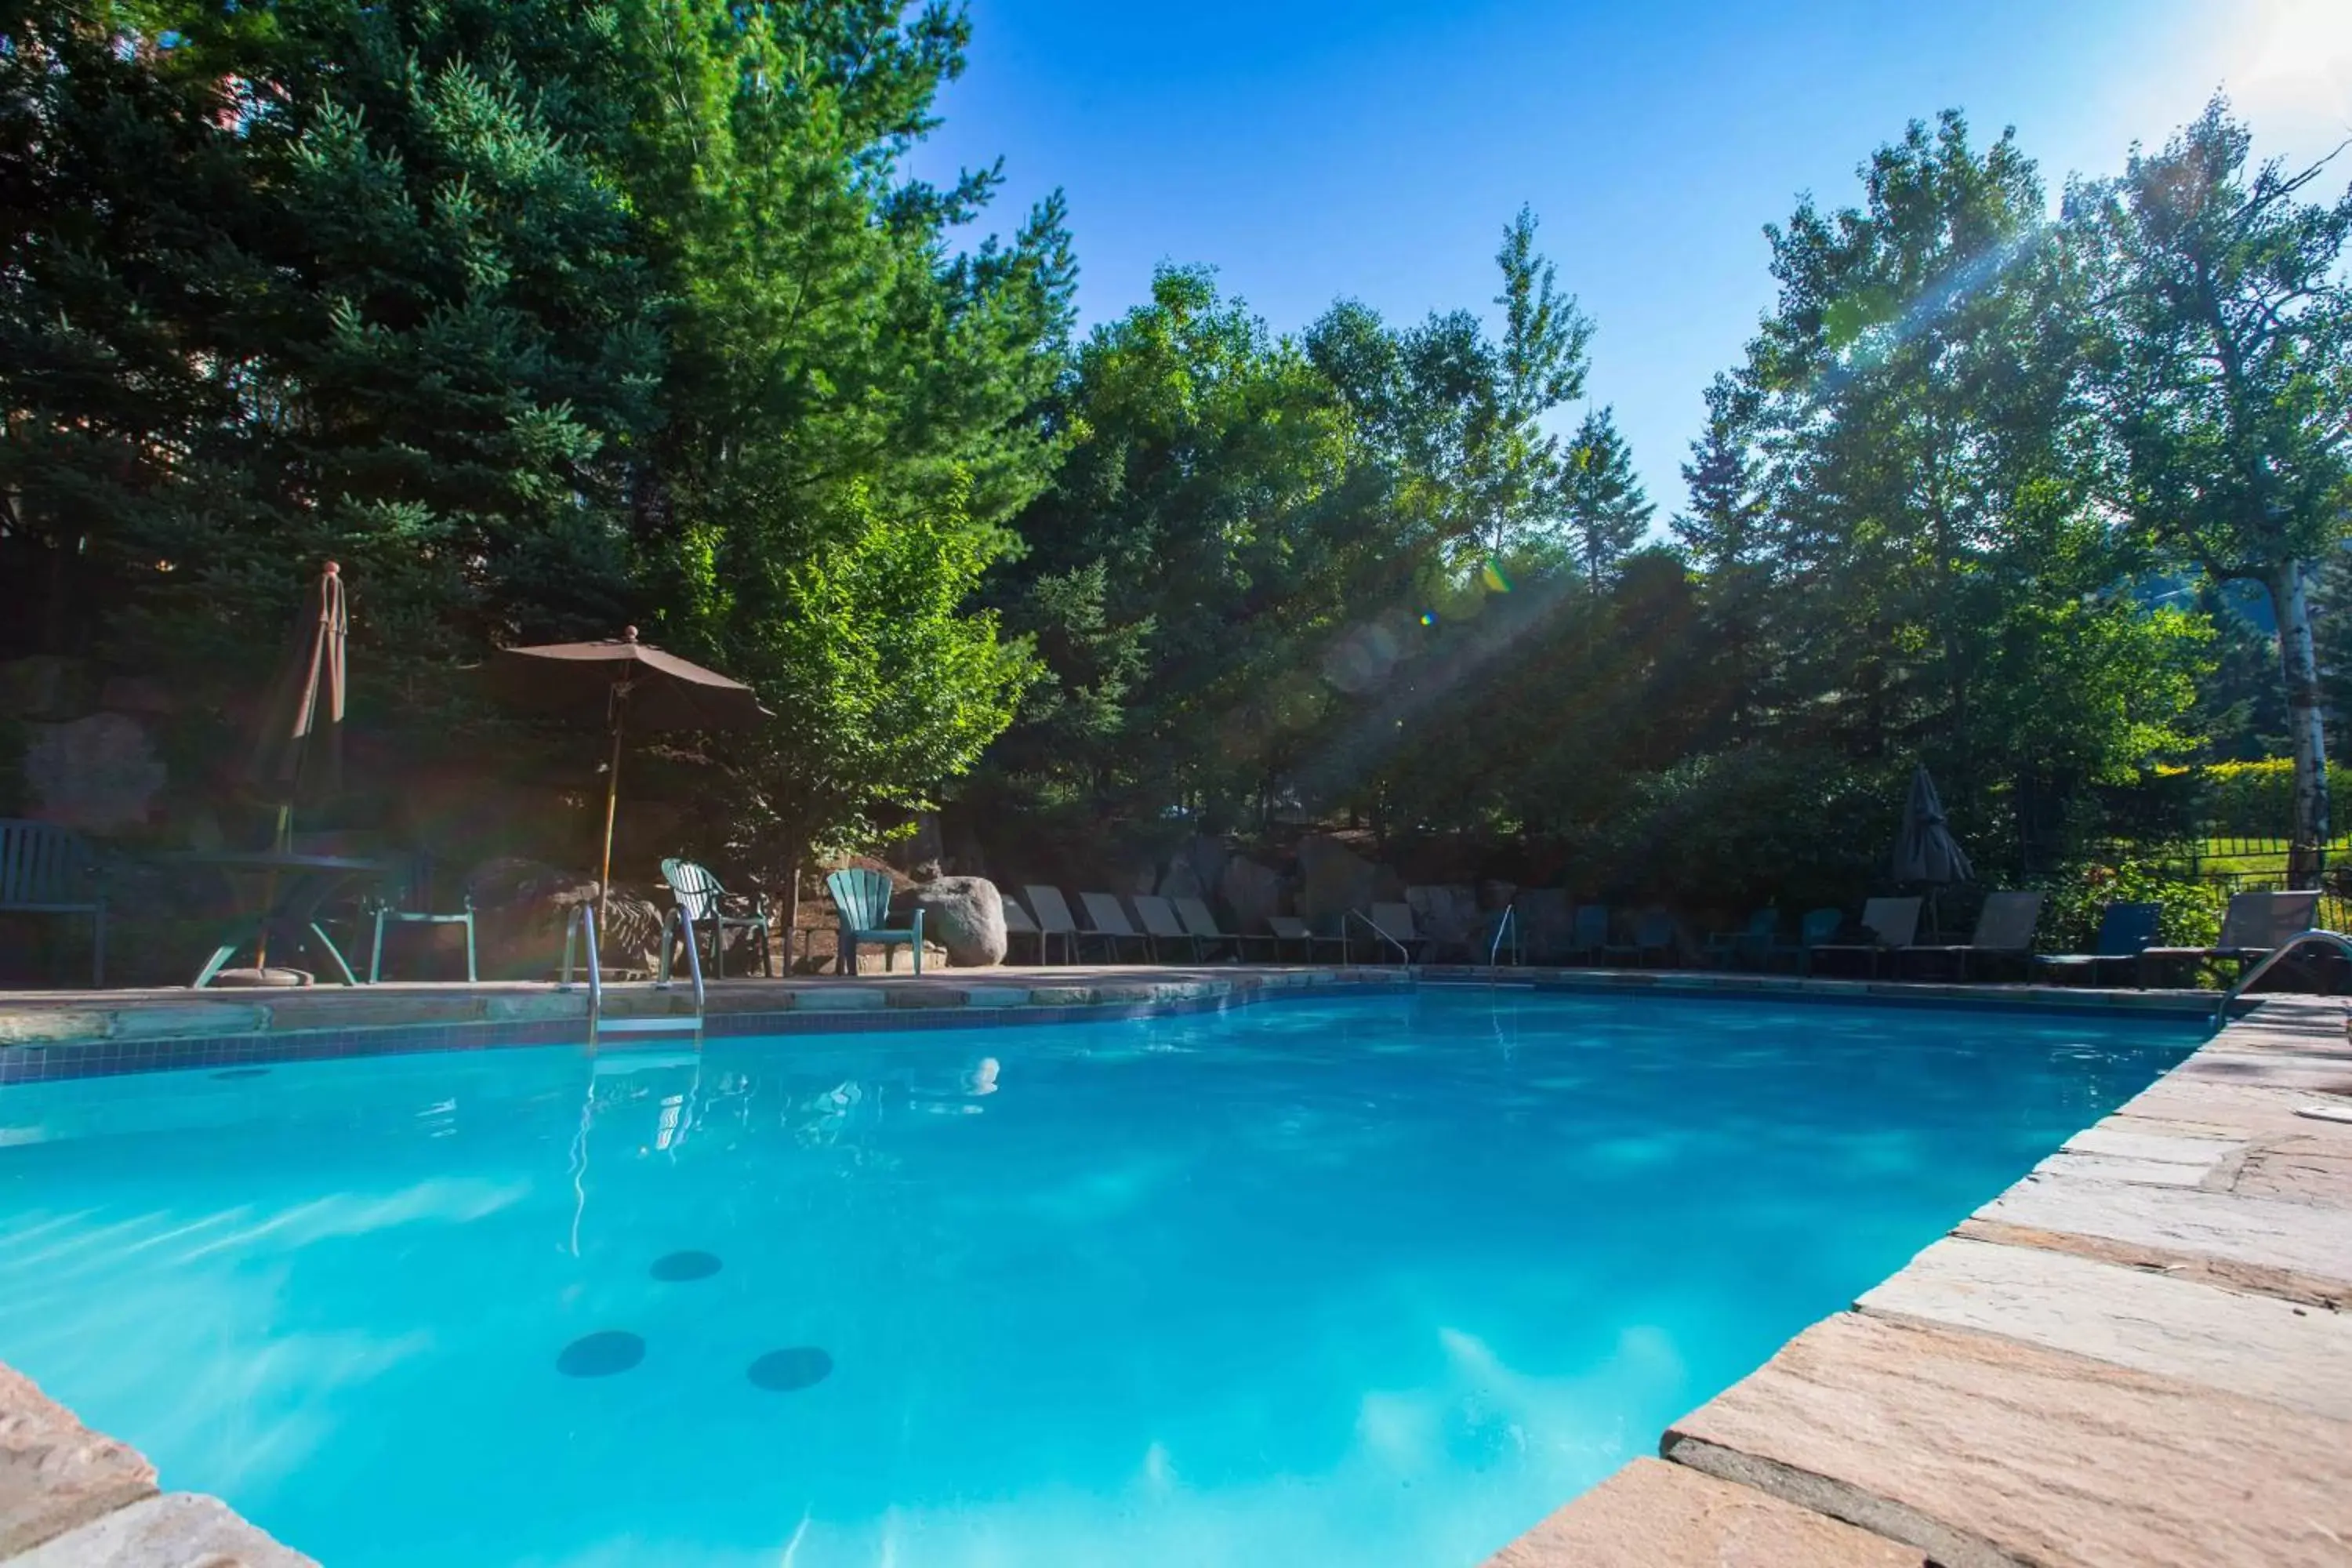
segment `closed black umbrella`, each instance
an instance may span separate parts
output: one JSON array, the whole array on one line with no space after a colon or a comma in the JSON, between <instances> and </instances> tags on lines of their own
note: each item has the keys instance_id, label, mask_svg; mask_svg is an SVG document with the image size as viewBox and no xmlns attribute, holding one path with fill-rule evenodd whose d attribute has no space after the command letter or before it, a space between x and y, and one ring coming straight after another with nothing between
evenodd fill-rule
<instances>
[{"instance_id":1,"label":"closed black umbrella","mask_svg":"<svg viewBox=\"0 0 2352 1568\"><path fill-rule=\"evenodd\" d=\"M625 729L699 730L751 727L768 715L747 685L640 642L633 626L621 639L499 649L491 663L492 682L505 700L517 708L586 719L602 716L611 734L611 751L597 903L598 924L601 931L617 803L617 777Z\"/></svg>"},{"instance_id":2,"label":"closed black umbrella","mask_svg":"<svg viewBox=\"0 0 2352 1568\"><path fill-rule=\"evenodd\" d=\"M1891 875L1898 884L1923 886L1929 890L1932 931L1935 925L1933 900L1935 892L1944 887L1973 879L1974 872L1966 854L1949 830L1940 801L1927 770L1922 764L1915 769L1891 861Z\"/></svg>"}]
</instances>

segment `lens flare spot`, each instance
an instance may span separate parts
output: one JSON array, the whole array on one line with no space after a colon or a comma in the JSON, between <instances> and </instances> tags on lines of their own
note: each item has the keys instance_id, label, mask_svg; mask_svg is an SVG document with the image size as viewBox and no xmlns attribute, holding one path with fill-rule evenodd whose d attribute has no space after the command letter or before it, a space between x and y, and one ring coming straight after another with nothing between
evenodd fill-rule
<instances>
[{"instance_id":1,"label":"lens flare spot","mask_svg":"<svg viewBox=\"0 0 2352 1568\"><path fill-rule=\"evenodd\" d=\"M1490 558L1482 566L1480 572L1481 582L1489 591L1496 593L1507 593L1511 591L1511 584L1496 560Z\"/></svg>"}]
</instances>

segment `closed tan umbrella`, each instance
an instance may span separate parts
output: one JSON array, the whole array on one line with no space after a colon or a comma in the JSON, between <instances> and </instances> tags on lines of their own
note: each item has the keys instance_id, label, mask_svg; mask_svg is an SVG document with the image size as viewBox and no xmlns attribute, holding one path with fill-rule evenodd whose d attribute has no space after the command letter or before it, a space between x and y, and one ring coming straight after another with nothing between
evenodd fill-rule
<instances>
[{"instance_id":1,"label":"closed tan umbrella","mask_svg":"<svg viewBox=\"0 0 2352 1568\"><path fill-rule=\"evenodd\" d=\"M342 726L347 696L345 652L349 624L344 588L337 562L328 561L294 626L263 711L246 777L257 799L277 808L271 851L289 852L293 813L298 805L315 805L341 788ZM257 941L257 967L267 974L267 924ZM264 909L270 908L277 888L273 870L264 895Z\"/></svg>"},{"instance_id":2,"label":"closed tan umbrella","mask_svg":"<svg viewBox=\"0 0 2352 1568\"><path fill-rule=\"evenodd\" d=\"M490 667L493 683L506 701L516 708L586 720L601 714L610 732L611 747L597 900L597 921L601 932L616 812L618 773L625 730L707 730L749 728L769 715L745 684L639 641L637 628L630 626L621 639L499 649Z\"/></svg>"}]
</instances>

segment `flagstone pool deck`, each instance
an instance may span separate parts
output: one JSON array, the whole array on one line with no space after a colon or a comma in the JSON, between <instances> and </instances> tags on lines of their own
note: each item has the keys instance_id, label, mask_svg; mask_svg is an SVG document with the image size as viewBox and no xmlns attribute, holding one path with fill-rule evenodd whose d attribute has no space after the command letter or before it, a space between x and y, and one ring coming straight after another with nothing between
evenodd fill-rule
<instances>
[{"instance_id":1,"label":"flagstone pool deck","mask_svg":"<svg viewBox=\"0 0 2352 1568\"><path fill-rule=\"evenodd\" d=\"M1496 1555L1488 1568L2016 1568L2062 1565L2298 1568L2352 1564L2352 1048L2342 1000L2266 998L2137 1096L2068 1143L1845 1310L1806 1329L1759 1370L1669 1427L1656 1458L1637 1459ZM584 1039L585 994L519 984L249 992L0 993L0 1083L184 1066ZM207 1497L163 1493L137 1452L86 1429L23 1379L0 1366L0 1559L14 1567L183 1568L197 1563L278 1568L307 1563ZM708 990L710 1034L764 1034L1060 1021L1229 1006L1307 989L1399 984L1397 971L1204 965L956 972L923 977L716 982ZM1973 1005L2210 1010L2210 994L1878 984L1655 972L1502 971L1493 984L1678 993L1794 994ZM605 989L606 1018L691 1011L687 992L616 984ZM1490 982L1466 970L1422 969L1422 984Z\"/></svg>"}]
</instances>

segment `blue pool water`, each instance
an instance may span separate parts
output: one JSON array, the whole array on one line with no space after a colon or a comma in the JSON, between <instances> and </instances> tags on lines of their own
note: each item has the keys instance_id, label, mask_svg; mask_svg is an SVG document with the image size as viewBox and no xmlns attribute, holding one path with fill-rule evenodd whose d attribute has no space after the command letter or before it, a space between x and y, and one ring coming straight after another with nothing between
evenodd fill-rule
<instances>
[{"instance_id":1,"label":"blue pool water","mask_svg":"<svg viewBox=\"0 0 2352 1568\"><path fill-rule=\"evenodd\" d=\"M157 1461L167 1487L211 1490L331 1565L788 1564L793 1568L1471 1564L1654 1441L1664 1426L1880 1278L2188 1049L2195 1023L1778 1003L1427 990L1115 1024L712 1042L700 1056L536 1048L138 1076L0 1089L0 1356Z\"/></svg>"}]
</instances>

